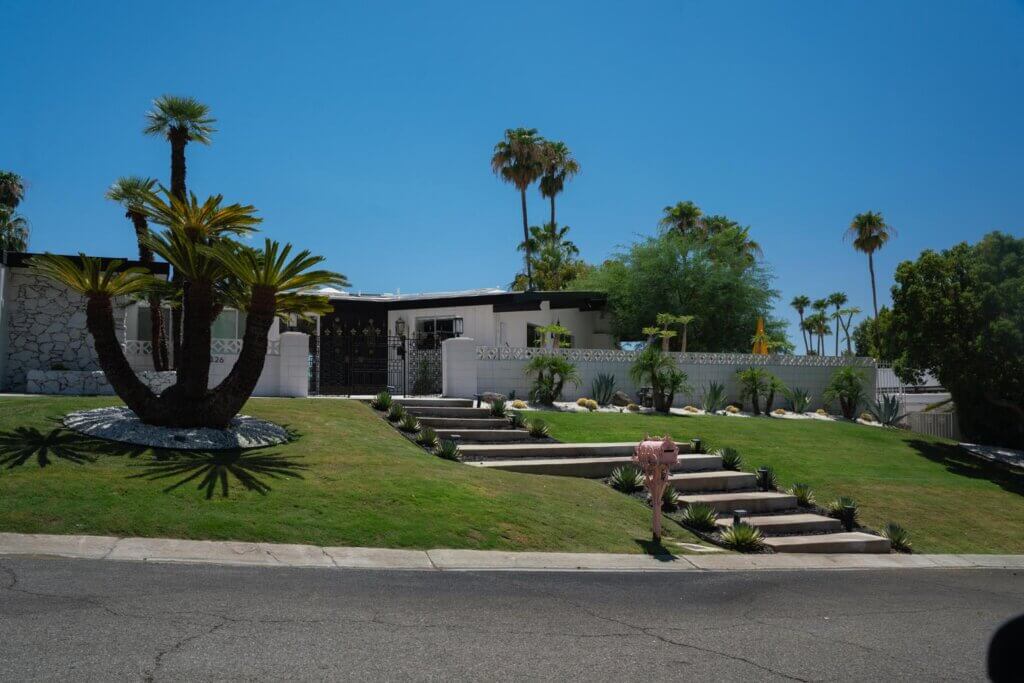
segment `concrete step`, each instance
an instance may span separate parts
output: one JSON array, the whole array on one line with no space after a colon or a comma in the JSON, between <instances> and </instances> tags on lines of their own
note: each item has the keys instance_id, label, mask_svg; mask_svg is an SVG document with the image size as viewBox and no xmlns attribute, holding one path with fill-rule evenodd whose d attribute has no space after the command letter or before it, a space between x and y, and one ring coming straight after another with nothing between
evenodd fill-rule
<instances>
[{"instance_id":1,"label":"concrete step","mask_svg":"<svg viewBox=\"0 0 1024 683\"><path fill-rule=\"evenodd\" d=\"M796 508L796 498L788 493L752 491L748 492L717 493L684 495L680 497L681 501L686 504L697 503L706 503L718 512L730 513L734 510L739 509L754 513L763 512L775 512Z\"/></svg>"},{"instance_id":2,"label":"concrete step","mask_svg":"<svg viewBox=\"0 0 1024 683\"><path fill-rule=\"evenodd\" d=\"M407 397L405 398L395 398L394 401L408 407L473 407L474 403L472 399L445 398L425 398Z\"/></svg>"},{"instance_id":3,"label":"concrete step","mask_svg":"<svg viewBox=\"0 0 1024 683\"><path fill-rule=\"evenodd\" d=\"M422 426L427 426L437 430L441 429L448 430L493 429L511 429L510 425L507 420L500 418L465 418L443 417L417 417L418 420Z\"/></svg>"},{"instance_id":4,"label":"concrete step","mask_svg":"<svg viewBox=\"0 0 1024 683\"><path fill-rule=\"evenodd\" d=\"M669 481L679 492L718 492L751 489L756 488L756 476L751 473L722 470L718 471L670 474Z\"/></svg>"},{"instance_id":5,"label":"concrete step","mask_svg":"<svg viewBox=\"0 0 1024 683\"><path fill-rule=\"evenodd\" d=\"M838 532L842 530L842 524L837 519L811 513L793 513L795 514L772 515L761 516L755 515L743 517L742 521L758 528L766 535L784 534ZM723 527L732 526L732 517L723 517L717 521L718 526Z\"/></svg>"},{"instance_id":6,"label":"concrete step","mask_svg":"<svg viewBox=\"0 0 1024 683\"><path fill-rule=\"evenodd\" d=\"M510 429L444 429L436 430L438 437L442 439L451 439L455 434L461 437L460 443L485 443L515 441L527 441L532 439L527 430L518 430Z\"/></svg>"},{"instance_id":7,"label":"concrete step","mask_svg":"<svg viewBox=\"0 0 1024 683\"><path fill-rule=\"evenodd\" d=\"M517 444L491 444L467 445L461 448L465 460L483 460L487 459L504 460L523 458L543 459L560 458L615 457L632 456L636 444L631 442L621 443L555 443L540 441L535 443Z\"/></svg>"},{"instance_id":8,"label":"concrete step","mask_svg":"<svg viewBox=\"0 0 1024 683\"><path fill-rule=\"evenodd\" d=\"M471 465L489 469L497 469L522 473L591 478L600 478L609 476L616 467L633 463L631 457L611 457L581 458L569 457L538 459L534 458L526 458L511 460L486 460L466 463ZM680 456L677 468L683 471L693 471L718 468L721 464L719 456L704 455Z\"/></svg>"},{"instance_id":9,"label":"concrete step","mask_svg":"<svg viewBox=\"0 0 1024 683\"><path fill-rule=\"evenodd\" d=\"M860 532L841 532L803 536L784 536L765 539L765 544L775 552L812 553L888 553L890 549L890 541L882 537Z\"/></svg>"},{"instance_id":10,"label":"concrete step","mask_svg":"<svg viewBox=\"0 0 1024 683\"><path fill-rule=\"evenodd\" d=\"M460 418L487 418L492 416L489 408L457 407L439 407L427 406L425 407L407 407L405 411L417 417L437 417Z\"/></svg>"}]
</instances>

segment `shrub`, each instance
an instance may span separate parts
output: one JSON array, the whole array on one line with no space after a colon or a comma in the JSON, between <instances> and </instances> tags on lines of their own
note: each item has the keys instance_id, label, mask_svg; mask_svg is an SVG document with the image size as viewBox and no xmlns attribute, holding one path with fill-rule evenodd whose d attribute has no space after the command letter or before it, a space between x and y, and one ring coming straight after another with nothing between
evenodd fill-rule
<instances>
[{"instance_id":1,"label":"shrub","mask_svg":"<svg viewBox=\"0 0 1024 683\"><path fill-rule=\"evenodd\" d=\"M526 374L534 375L533 384L530 391L530 399L545 405L551 405L560 398L565 384L569 383L574 385L578 384L580 377L577 367L561 355L537 355L525 367Z\"/></svg>"},{"instance_id":2,"label":"shrub","mask_svg":"<svg viewBox=\"0 0 1024 683\"><path fill-rule=\"evenodd\" d=\"M626 493L632 493L641 489L644 485L644 478L643 474L639 468L633 465L624 465L616 468L612 471L609 481L610 485L617 490Z\"/></svg>"},{"instance_id":3,"label":"shrub","mask_svg":"<svg viewBox=\"0 0 1024 683\"><path fill-rule=\"evenodd\" d=\"M726 401L725 384L712 381L708 384L703 393L702 406L705 411L709 413L713 413L724 408Z\"/></svg>"},{"instance_id":4,"label":"shrub","mask_svg":"<svg viewBox=\"0 0 1024 683\"><path fill-rule=\"evenodd\" d=\"M522 414L514 411L509 413L509 417L510 425L513 429L522 429L526 426L526 421Z\"/></svg>"},{"instance_id":5,"label":"shrub","mask_svg":"<svg viewBox=\"0 0 1024 683\"><path fill-rule=\"evenodd\" d=\"M728 405L725 409L726 412L732 414L737 414L741 412L740 408L735 405Z\"/></svg>"},{"instance_id":6,"label":"shrub","mask_svg":"<svg viewBox=\"0 0 1024 683\"><path fill-rule=\"evenodd\" d=\"M890 521L881 532L881 535L889 540L893 550L900 552L910 553L912 550L912 544L909 533L905 528L898 524Z\"/></svg>"},{"instance_id":7,"label":"shrub","mask_svg":"<svg viewBox=\"0 0 1024 683\"><path fill-rule=\"evenodd\" d=\"M761 399L767 394L770 374L762 368L751 367L744 370L737 371L737 377L740 387L740 399L750 399L752 406L753 415L761 415Z\"/></svg>"},{"instance_id":8,"label":"shrub","mask_svg":"<svg viewBox=\"0 0 1024 683\"><path fill-rule=\"evenodd\" d=\"M776 394L780 394L784 395L788 389L784 383L776 376L770 373L766 373L767 377L766 396L764 409L766 413L772 410Z\"/></svg>"},{"instance_id":9,"label":"shrub","mask_svg":"<svg viewBox=\"0 0 1024 683\"><path fill-rule=\"evenodd\" d=\"M815 411L817 415L827 416L829 415L828 411L823 408L820 408Z\"/></svg>"},{"instance_id":10,"label":"shrub","mask_svg":"<svg viewBox=\"0 0 1024 683\"><path fill-rule=\"evenodd\" d=\"M490 405L490 413L492 417L501 418L506 417L507 411L507 405L505 399L495 398Z\"/></svg>"},{"instance_id":11,"label":"shrub","mask_svg":"<svg viewBox=\"0 0 1024 683\"><path fill-rule=\"evenodd\" d=\"M742 523L723 528L720 534L720 543L727 548L739 552L754 552L762 549L764 545L764 537L761 531L755 527L745 523Z\"/></svg>"},{"instance_id":12,"label":"shrub","mask_svg":"<svg viewBox=\"0 0 1024 683\"><path fill-rule=\"evenodd\" d=\"M549 432L549 427L544 421L538 418L531 419L528 424L528 428L530 436L536 438L544 438L548 436Z\"/></svg>"},{"instance_id":13,"label":"shrub","mask_svg":"<svg viewBox=\"0 0 1024 683\"><path fill-rule=\"evenodd\" d=\"M638 412L640 411L640 407L638 404L634 403L630 403L626 406L626 410L630 412Z\"/></svg>"},{"instance_id":14,"label":"shrub","mask_svg":"<svg viewBox=\"0 0 1024 683\"><path fill-rule=\"evenodd\" d=\"M857 526L858 518L858 507L856 502L853 498L846 496L841 496L831 501L830 501L826 507L828 515L831 517L842 520L845 513L845 507L853 507L853 516L851 520L852 526Z\"/></svg>"},{"instance_id":15,"label":"shrub","mask_svg":"<svg viewBox=\"0 0 1024 683\"><path fill-rule=\"evenodd\" d=\"M420 445L430 449L435 449L438 445L438 437L436 431L429 427L423 427L416 438L416 442Z\"/></svg>"},{"instance_id":16,"label":"shrub","mask_svg":"<svg viewBox=\"0 0 1024 683\"><path fill-rule=\"evenodd\" d=\"M666 511L675 511L680 506L680 495L677 489L672 484L666 484L662 497L662 508Z\"/></svg>"},{"instance_id":17,"label":"shrub","mask_svg":"<svg viewBox=\"0 0 1024 683\"><path fill-rule=\"evenodd\" d=\"M688 527L701 531L708 532L713 531L717 528L716 524L717 516L716 510L706 503L695 503L687 505L681 516L681 523Z\"/></svg>"},{"instance_id":18,"label":"shrub","mask_svg":"<svg viewBox=\"0 0 1024 683\"><path fill-rule=\"evenodd\" d=\"M788 490L789 494L795 497L799 506L807 508L814 506L815 499L810 485L803 483L794 483Z\"/></svg>"},{"instance_id":19,"label":"shrub","mask_svg":"<svg viewBox=\"0 0 1024 683\"><path fill-rule=\"evenodd\" d=\"M811 402L811 397L809 392L801 388L794 388L784 392L789 404L790 408L793 412L801 414L808 410Z\"/></svg>"},{"instance_id":20,"label":"shrub","mask_svg":"<svg viewBox=\"0 0 1024 683\"><path fill-rule=\"evenodd\" d=\"M685 373L678 369L675 359L654 346L647 346L638 356L630 370L630 376L637 385L649 384L652 388L654 407L658 412L668 413L676 393L682 391L689 392L690 388L686 384L688 377Z\"/></svg>"},{"instance_id":21,"label":"shrub","mask_svg":"<svg viewBox=\"0 0 1024 683\"><path fill-rule=\"evenodd\" d=\"M723 469L734 471L739 471L742 465L742 459L740 453L734 448L727 447L720 448L713 452L714 455L718 455L722 460L722 465Z\"/></svg>"},{"instance_id":22,"label":"shrub","mask_svg":"<svg viewBox=\"0 0 1024 683\"><path fill-rule=\"evenodd\" d=\"M869 403L868 410L873 418L882 425L888 427L896 427L907 415L900 412L900 404L898 398L893 395L883 395L881 401L877 401Z\"/></svg>"},{"instance_id":23,"label":"shrub","mask_svg":"<svg viewBox=\"0 0 1024 683\"><path fill-rule=\"evenodd\" d=\"M616 379L613 374L603 373L599 373L592 382L591 393L599 405L608 405L611 403L616 390Z\"/></svg>"},{"instance_id":24,"label":"shrub","mask_svg":"<svg viewBox=\"0 0 1024 683\"><path fill-rule=\"evenodd\" d=\"M777 474L771 466L758 467L758 472L759 482L762 486L766 485L766 488L770 490L777 488Z\"/></svg>"},{"instance_id":25,"label":"shrub","mask_svg":"<svg viewBox=\"0 0 1024 683\"><path fill-rule=\"evenodd\" d=\"M875 422L873 415L869 412L865 411L860 414L859 419L866 422Z\"/></svg>"},{"instance_id":26,"label":"shrub","mask_svg":"<svg viewBox=\"0 0 1024 683\"><path fill-rule=\"evenodd\" d=\"M526 402L521 400L512 400L512 408L519 410L526 409L528 406Z\"/></svg>"},{"instance_id":27,"label":"shrub","mask_svg":"<svg viewBox=\"0 0 1024 683\"><path fill-rule=\"evenodd\" d=\"M420 425L415 416L405 413L398 423L399 430L408 433L415 433L419 431Z\"/></svg>"},{"instance_id":28,"label":"shrub","mask_svg":"<svg viewBox=\"0 0 1024 683\"><path fill-rule=\"evenodd\" d=\"M592 399L588 399L585 404L588 411L593 412L598 410L599 406L598 402Z\"/></svg>"},{"instance_id":29,"label":"shrub","mask_svg":"<svg viewBox=\"0 0 1024 683\"><path fill-rule=\"evenodd\" d=\"M688 405L681 409L685 412L692 413L698 413L699 409L694 406L690 405Z\"/></svg>"},{"instance_id":30,"label":"shrub","mask_svg":"<svg viewBox=\"0 0 1024 683\"><path fill-rule=\"evenodd\" d=\"M391 395L387 391L382 391L373 398L370 403L371 407L379 411L385 411L389 410L393 402Z\"/></svg>"},{"instance_id":31,"label":"shrub","mask_svg":"<svg viewBox=\"0 0 1024 683\"><path fill-rule=\"evenodd\" d=\"M772 411L772 413L776 415L783 416L787 414L786 410L782 408L779 408Z\"/></svg>"},{"instance_id":32,"label":"shrub","mask_svg":"<svg viewBox=\"0 0 1024 683\"><path fill-rule=\"evenodd\" d=\"M833 374L823 396L828 403L836 399L839 403L842 416L847 419L853 419L859 405L865 402L866 398L864 390L864 375L853 367L841 367Z\"/></svg>"},{"instance_id":33,"label":"shrub","mask_svg":"<svg viewBox=\"0 0 1024 683\"><path fill-rule=\"evenodd\" d=\"M586 408L588 403L589 399L584 397L578 398L575 402L577 406Z\"/></svg>"},{"instance_id":34,"label":"shrub","mask_svg":"<svg viewBox=\"0 0 1024 683\"><path fill-rule=\"evenodd\" d=\"M398 422L404 418L406 414L405 408L400 403L392 403L388 410L386 417L389 421L394 423Z\"/></svg>"},{"instance_id":35,"label":"shrub","mask_svg":"<svg viewBox=\"0 0 1024 683\"><path fill-rule=\"evenodd\" d=\"M459 461L461 458L461 453L457 443L451 440L442 440L435 450L435 455L443 459L454 461Z\"/></svg>"}]
</instances>

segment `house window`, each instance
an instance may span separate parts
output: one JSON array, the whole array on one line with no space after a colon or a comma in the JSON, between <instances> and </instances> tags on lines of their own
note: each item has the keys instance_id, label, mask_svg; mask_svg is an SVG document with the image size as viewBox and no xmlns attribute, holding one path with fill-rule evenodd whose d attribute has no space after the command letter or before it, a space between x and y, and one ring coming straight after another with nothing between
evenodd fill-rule
<instances>
[{"instance_id":1,"label":"house window","mask_svg":"<svg viewBox=\"0 0 1024 683\"><path fill-rule=\"evenodd\" d=\"M527 322L527 333L526 335L528 347L539 348L543 347L545 343L544 334L540 332L541 326Z\"/></svg>"},{"instance_id":2,"label":"house window","mask_svg":"<svg viewBox=\"0 0 1024 683\"><path fill-rule=\"evenodd\" d=\"M439 343L447 339L461 336L463 332L463 321L462 317L448 316L450 317L416 318L416 328L417 344L419 348L433 348Z\"/></svg>"},{"instance_id":3,"label":"house window","mask_svg":"<svg viewBox=\"0 0 1024 683\"><path fill-rule=\"evenodd\" d=\"M152 319L149 306L138 306L137 312L136 339L142 341L152 341ZM171 312L170 308L164 308L162 317L165 330L170 327Z\"/></svg>"},{"instance_id":4,"label":"house window","mask_svg":"<svg viewBox=\"0 0 1024 683\"><path fill-rule=\"evenodd\" d=\"M235 310L224 310L218 315L211 328L211 337L218 339L243 339L246 322L246 313Z\"/></svg>"}]
</instances>

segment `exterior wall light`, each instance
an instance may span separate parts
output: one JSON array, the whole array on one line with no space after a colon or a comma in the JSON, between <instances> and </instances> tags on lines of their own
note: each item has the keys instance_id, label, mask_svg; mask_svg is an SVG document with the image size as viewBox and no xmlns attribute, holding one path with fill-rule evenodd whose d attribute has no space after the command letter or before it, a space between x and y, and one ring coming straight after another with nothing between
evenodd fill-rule
<instances>
[{"instance_id":1,"label":"exterior wall light","mask_svg":"<svg viewBox=\"0 0 1024 683\"><path fill-rule=\"evenodd\" d=\"M397 318L395 322L395 331L398 336L405 336L406 328L406 323L404 318Z\"/></svg>"}]
</instances>

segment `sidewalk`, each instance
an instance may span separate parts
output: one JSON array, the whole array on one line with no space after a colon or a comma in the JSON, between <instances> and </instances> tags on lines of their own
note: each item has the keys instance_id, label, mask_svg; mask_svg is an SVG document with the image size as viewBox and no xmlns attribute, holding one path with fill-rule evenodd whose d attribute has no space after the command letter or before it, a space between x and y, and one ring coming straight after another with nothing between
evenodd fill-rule
<instances>
[{"instance_id":1,"label":"sidewalk","mask_svg":"<svg viewBox=\"0 0 1024 683\"><path fill-rule=\"evenodd\" d=\"M184 540L0 533L0 556L24 556L275 567L298 567L446 571L727 571L815 569L819 570L945 568L1024 569L1024 555L935 555L767 554L750 555L726 554L662 557L622 554L516 552L439 549L425 551L375 548L323 547L306 545Z\"/></svg>"}]
</instances>

